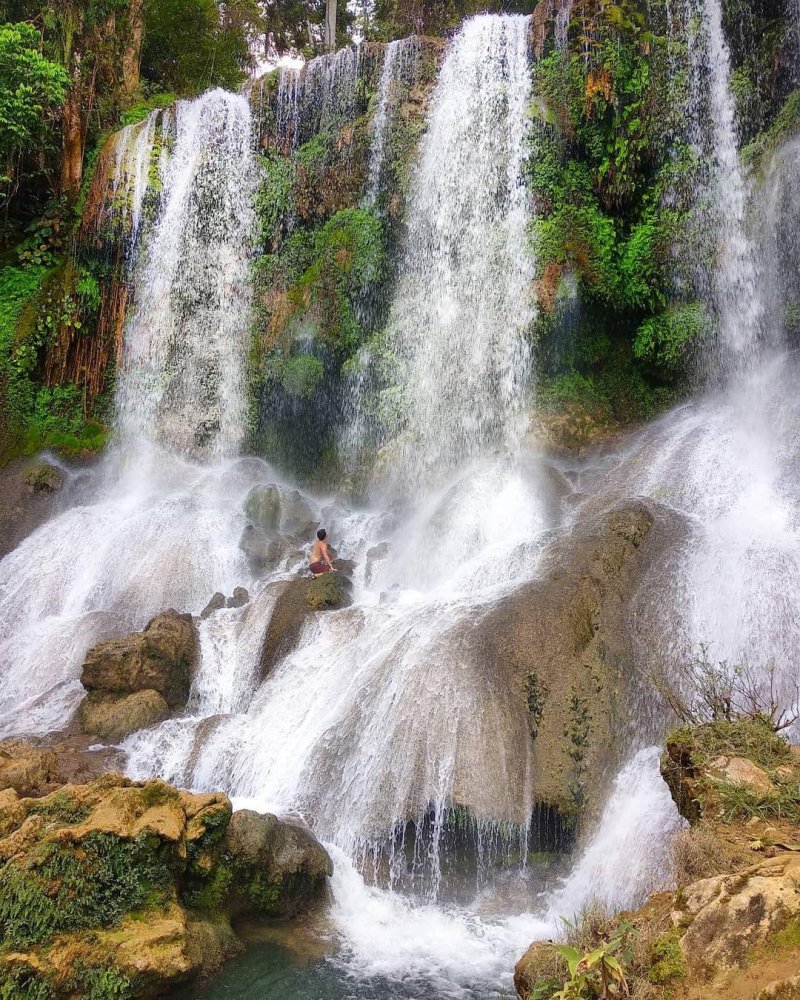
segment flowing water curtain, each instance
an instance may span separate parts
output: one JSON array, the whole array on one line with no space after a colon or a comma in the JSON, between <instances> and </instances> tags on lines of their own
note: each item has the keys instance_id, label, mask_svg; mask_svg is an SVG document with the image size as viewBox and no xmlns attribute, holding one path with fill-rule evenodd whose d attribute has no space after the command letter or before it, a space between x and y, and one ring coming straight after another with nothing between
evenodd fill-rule
<instances>
[{"instance_id":1,"label":"flowing water curtain","mask_svg":"<svg viewBox=\"0 0 800 1000\"><path fill-rule=\"evenodd\" d=\"M748 185L739 156L739 134L734 96L731 87L731 58L722 23L720 0L670 0L666 7L668 29L675 33L672 39L685 47L685 57L672 53L673 80L679 82L683 73L687 82L684 93L676 92L685 102L685 123L682 136L686 159L684 165L691 178L692 221L685 246L680 247L680 254L691 256L690 283L715 314L718 333L706 356L708 375L725 378L746 369L757 354L762 330L762 312L754 247L747 230Z\"/></svg>"},{"instance_id":2,"label":"flowing water curtain","mask_svg":"<svg viewBox=\"0 0 800 1000\"><path fill-rule=\"evenodd\" d=\"M275 143L288 154L316 134L323 132L352 117L357 101L357 83L361 69L361 46L344 47L337 52L317 57L300 68L280 67L279 72L275 112Z\"/></svg>"},{"instance_id":3,"label":"flowing water curtain","mask_svg":"<svg viewBox=\"0 0 800 1000\"><path fill-rule=\"evenodd\" d=\"M402 492L415 492L428 480L488 450L512 447L520 428L530 363L525 335L535 311L531 290L534 262L528 239L528 203L523 174L530 132L531 69L528 52L529 17L479 16L467 22L452 42L435 89L427 129L411 184L406 215L407 237L386 338L400 368L402 430L389 446L391 479Z\"/></svg>"},{"instance_id":4,"label":"flowing water curtain","mask_svg":"<svg viewBox=\"0 0 800 1000\"><path fill-rule=\"evenodd\" d=\"M126 326L117 395L117 417L123 448L138 441L159 442L186 454L219 456L235 453L245 433L246 411L243 377L249 322L250 292L249 268L254 230L253 199L257 172L251 140L250 106L244 97L216 90L193 102L179 102L176 109L174 148L166 161L160 212L145 255L136 276L136 300Z\"/></svg>"},{"instance_id":5,"label":"flowing water curtain","mask_svg":"<svg viewBox=\"0 0 800 1000\"><path fill-rule=\"evenodd\" d=\"M393 41L386 45L379 83L377 98L377 107L371 123L371 137L367 187L365 198L365 206L374 207L380 193L387 134L398 98L397 90L402 82L413 83L420 50L419 37L413 36Z\"/></svg>"}]
</instances>

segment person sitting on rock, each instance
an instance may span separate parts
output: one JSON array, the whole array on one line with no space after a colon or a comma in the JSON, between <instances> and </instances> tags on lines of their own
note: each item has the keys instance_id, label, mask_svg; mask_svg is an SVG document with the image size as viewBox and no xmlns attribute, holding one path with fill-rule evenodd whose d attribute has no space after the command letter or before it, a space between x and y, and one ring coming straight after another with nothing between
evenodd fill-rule
<instances>
[{"instance_id":1,"label":"person sitting on rock","mask_svg":"<svg viewBox=\"0 0 800 1000\"><path fill-rule=\"evenodd\" d=\"M328 545L326 541L327 533L325 529L319 529L317 532L317 539L314 543L311 550L310 559L309 570L315 577L325 573L335 571Z\"/></svg>"}]
</instances>

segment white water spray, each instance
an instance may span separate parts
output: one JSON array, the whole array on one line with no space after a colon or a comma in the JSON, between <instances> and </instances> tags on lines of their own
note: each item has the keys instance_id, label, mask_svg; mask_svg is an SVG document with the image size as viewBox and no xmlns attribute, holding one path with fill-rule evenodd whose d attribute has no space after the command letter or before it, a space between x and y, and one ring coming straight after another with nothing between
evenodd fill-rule
<instances>
[{"instance_id":1,"label":"white water spray","mask_svg":"<svg viewBox=\"0 0 800 1000\"><path fill-rule=\"evenodd\" d=\"M523 169L528 149L531 73L528 55L528 17L479 16L467 22L453 41L434 92L429 125L411 187L408 212L408 238L388 327L388 340L401 361L405 428L393 451L393 479L404 492L416 492L424 482L489 449L510 447L518 434L529 364L525 333L535 311L530 289L535 261L527 239L528 214Z\"/></svg>"}]
</instances>

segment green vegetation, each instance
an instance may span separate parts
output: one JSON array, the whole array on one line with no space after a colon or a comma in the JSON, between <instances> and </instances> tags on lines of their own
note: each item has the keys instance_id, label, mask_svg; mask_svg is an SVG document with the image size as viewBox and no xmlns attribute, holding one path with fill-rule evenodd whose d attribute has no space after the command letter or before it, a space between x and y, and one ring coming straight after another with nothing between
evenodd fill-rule
<instances>
[{"instance_id":1,"label":"green vegetation","mask_svg":"<svg viewBox=\"0 0 800 1000\"><path fill-rule=\"evenodd\" d=\"M660 936L653 944L650 955L652 963L648 975L648 979L652 984L663 986L684 979L686 975L686 966L680 947L680 931L672 930Z\"/></svg>"},{"instance_id":2,"label":"green vegetation","mask_svg":"<svg viewBox=\"0 0 800 1000\"><path fill-rule=\"evenodd\" d=\"M668 742L688 753L697 766L701 767L708 762L723 755L745 757L767 770L786 764L792 757L787 741L774 732L766 720L757 718L733 722L727 721L715 721L700 725L683 727L670 734Z\"/></svg>"},{"instance_id":3,"label":"green vegetation","mask_svg":"<svg viewBox=\"0 0 800 1000\"><path fill-rule=\"evenodd\" d=\"M12 857L0 870L0 932L4 940L14 948L23 948L46 941L59 932L84 928L111 926L132 910L153 905L161 901L171 881L167 867L154 857L151 843L143 836L129 843L107 834L92 834L79 843L45 843L23 862Z\"/></svg>"},{"instance_id":4,"label":"green vegetation","mask_svg":"<svg viewBox=\"0 0 800 1000\"><path fill-rule=\"evenodd\" d=\"M40 32L31 24L24 23L0 24L0 202L9 199L17 186L24 184L33 167L28 165L26 158L35 151L52 147L52 128L57 110L64 100L70 80L63 66L45 57L41 51L42 43Z\"/></svg>"}]
</instances>

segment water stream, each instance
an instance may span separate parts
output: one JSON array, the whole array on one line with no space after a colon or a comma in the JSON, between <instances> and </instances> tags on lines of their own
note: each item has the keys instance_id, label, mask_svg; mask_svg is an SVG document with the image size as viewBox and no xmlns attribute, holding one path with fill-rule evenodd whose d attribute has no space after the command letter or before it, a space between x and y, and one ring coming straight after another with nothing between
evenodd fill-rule
<instances>
[{"instance_id":1,"label":"water stream","mask_svg":"<svg viewBox=\"0 0 800 1000\"><path fill-rule=\"evenodd\" d=\"M389 338L402 363L403 423L369 504L356 508L339 496L302 493L310 518L327 526L341 557L356 560L353 607L309 619L295 648L263 679L259 663L264 629L280 588L303 564L305 542L288 528L275 534L283 553L269 573L254 574L241 547L245 499L254 485L276 483L287 503L294 487L263 460L238 455L247 418L243 379L250 302L248 275L256 178L248 101L217 90L178 107L156 165L163 185L153 219L137 246L134 306L127 325L117 396L118 444L99 467L77 481L62 510L0 563L0 733L48 732L65 724L81 698L80 663L89 644L137 628L166 606L199 614L213 593L247 586L252 600L198 621L202 655L186 714L127 739L128 767L134 777L155 774L197 790L223 788L241 805L306 817L334 856L333 902L324 924L254 941L247 957L196 996L335 998L495 997L509 994L512 965L535 936L549 935L594 896L624 908L669 879L668 836L679 821L645 736L634 737L597 828L572 858L531 857L530 742L524 701L490 676L468 633L483 611L537 573L542 554L586 510L643 494L670 508L690 525L684 548L657 570L640 613L674 638L675 654L713 638L721 657L774 661L788 684L800 643L800 486L794 361L764 350L760 327L785 323L791 278L780 269L763 300L753 294L757 259L792 258L782 236L768 236L757 246L745 232L746 183L738 164L727 55L716 0L702 0L704 45L694 64L714 113L712 190L721 264L711 294L720 318L722 350L728 382L665 416L602 458L566 465L545 457L524 439L525 393L534 361L522 337L534 311L528 202L523 183L531 89L527 17L483 16L467 21L448 47L407 199L407 237L389 323ZM278 138L290 149L350 106L359 69L359 49L346 49L296 70L281 70L277 99ZM139 232L158 123L155 117L123 140L119 183L132 176L134 231ZM372 135L375 191L400 46L387 48ZM792 156L774 164L761 217L799 195ZM469 810L467 861L448 855L448 826L457 810Z\"/></svg>"}]
</instances>

